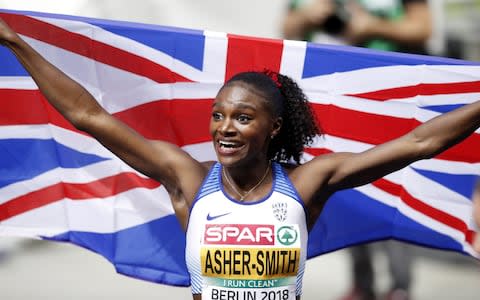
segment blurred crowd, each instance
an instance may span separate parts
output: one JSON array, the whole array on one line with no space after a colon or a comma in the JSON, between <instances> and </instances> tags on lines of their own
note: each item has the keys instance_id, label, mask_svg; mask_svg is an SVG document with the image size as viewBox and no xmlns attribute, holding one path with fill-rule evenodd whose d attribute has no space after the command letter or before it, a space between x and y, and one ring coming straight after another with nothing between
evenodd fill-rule
<instances>
[{"instance_id":1,"label":"blurred crowd","mask_svg":"<svg viewBox=\"0 0 480 300\"><path fill-rule=\"evenodd\" d=\"M419 0L295 0L289 0L289 9L282 23L283 37L289 39L298 39L324 43L347 44L391 51L426 54L471 60L480 60L480 38L477 34L480 30L480 0L443 0L439 1Z\"/></svg>"}]
</instances>

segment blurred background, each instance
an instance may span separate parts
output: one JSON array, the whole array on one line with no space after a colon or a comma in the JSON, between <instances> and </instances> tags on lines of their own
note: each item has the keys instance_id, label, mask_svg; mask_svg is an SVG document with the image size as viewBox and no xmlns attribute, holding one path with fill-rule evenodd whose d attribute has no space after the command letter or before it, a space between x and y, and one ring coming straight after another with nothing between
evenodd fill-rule
<instances>
[{"instance_id":1,"label":"blurred background","mask_svg":"<svg viewBox=\"0 0 480 300\"><path fill-rule=\"evenodd\" d=\"M190 289L164 286L133 279L117 274L111 265L104 258L78 247L67 244L12 238L0 237L0 300L32 299L191 299ZM5 9L36 11L165 25L225 32L263 37L280 38L284 36L282 24L287 13L290 0L253 0L231 1L209 0L178 0L174 1L160 0L72 0L68 1L52 0L0 0L0 8ZM472 259L458 254L416 247L411 250L412 261L410 290L412 299L480 299L480 264ZM432 0L428 3L432 16L433 32L427 43L427 54L480 61L480 0ZM352 257L346 249L313 259L308 262L304 285L304 300L323 299L341 299L352 287L351 272ZM374 288L381 294L387 291L391 283L388 258L380 245L372 245L372 253L375 278Z\"/></svg>"},{"instance_id":2,"label":"blurred background","mask_svg":"<svg viewBox=\"0 0 480 300\"><path fill-rule=\"evenodd\" d=\"M0 7L6 9L27 10L111 19L217 31L264 37L283 38L282 23L288 8L290 0L250 0L234 1L204 0L200 1L190 0L138 0L134 1L122 0L71 0L67 1L53 0L0 0ZM428 43L429 53L441 56L447 56L472 60L480 61L480 0L428 0L433 19L434 31ZM382 3L390 0L377 0Z\"/></svg>"}]
</instances>

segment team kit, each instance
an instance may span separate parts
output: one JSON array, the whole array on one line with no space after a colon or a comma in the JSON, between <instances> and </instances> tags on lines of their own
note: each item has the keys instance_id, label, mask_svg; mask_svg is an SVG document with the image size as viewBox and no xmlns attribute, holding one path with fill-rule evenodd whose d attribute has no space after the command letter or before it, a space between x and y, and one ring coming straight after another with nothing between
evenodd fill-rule
<instances>
[{"instance_id":1,"label":"team kit","mask_svg":"<svg viewBox=\"0 0 480 300\"><path fill-rule=\"evenodd\" d=\"M221 164L215 164L202 187L191 209L187 233L186 260L191 279L192 294L202 294L202 299L227 300L294 300L302 292L302 278L304 274L308 236L305 219L305 209L300 198L293 188L285 172L279 164L273 162L274 182L271 194L256 202L241 202L230 197L224 191L221 182Z\"/></svg>"}]
</instances>

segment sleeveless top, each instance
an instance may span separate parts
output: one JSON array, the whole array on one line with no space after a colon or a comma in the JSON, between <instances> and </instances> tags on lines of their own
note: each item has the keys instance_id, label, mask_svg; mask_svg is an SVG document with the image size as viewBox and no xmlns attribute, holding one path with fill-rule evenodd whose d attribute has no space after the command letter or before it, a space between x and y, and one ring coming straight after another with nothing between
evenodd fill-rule
<instances>
[{"instance_id":1,"label":"sleeveless top","mask_svg":"<svg viewBox=\"0 0 480 300\"><path fill-rule=\"evenodd\" d=\"M186 262L191 278L192 294L202 294L202 299L260 299L291 300L302 293L302 278L304 273L308 236L305 209L303 203L284 170L279 163L272 163L273 183L271 191L265 198L255 202L240 202L228 196L223 189L221 164L217 163L212 167L202 185L191 208L186 239Z\"/></svg>"}]
</instances>

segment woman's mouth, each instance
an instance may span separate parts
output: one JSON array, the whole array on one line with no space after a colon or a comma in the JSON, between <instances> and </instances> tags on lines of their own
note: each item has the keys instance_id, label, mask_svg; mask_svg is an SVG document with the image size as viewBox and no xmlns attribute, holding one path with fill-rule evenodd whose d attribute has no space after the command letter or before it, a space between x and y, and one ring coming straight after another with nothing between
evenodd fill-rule
<instances>
[{"instance_id":1,"label":"woman's mouth","mask_svg":"<svg viewBox=\"0 0 480 300\"><path fill-rule=\"evenodd\" d=\"M228 141L221 141L221 140L217 142L217 150L219 154L227 155L231 155L237 152L243 148L245 146L244 145L238 142Z\"/></svg>"}]
</instances>

